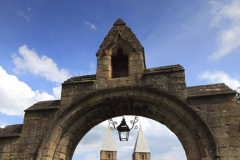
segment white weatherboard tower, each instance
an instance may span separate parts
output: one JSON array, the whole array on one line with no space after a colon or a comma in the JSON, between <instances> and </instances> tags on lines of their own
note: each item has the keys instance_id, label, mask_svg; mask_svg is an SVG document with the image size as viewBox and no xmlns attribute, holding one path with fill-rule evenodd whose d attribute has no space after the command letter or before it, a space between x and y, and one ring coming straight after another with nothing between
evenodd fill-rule
<instances>
[{"instance_id":1,"label":"white weatherboard tower","mask_svg":"<svg viewBox=\"0 0 240 160\"><path fill-rule=\"evenodd\" d=\"M110 128L110 127L108 124L107 132L105 136L105 138L103 143L102 148L100 152L100 160L105 160L107 159L112 160L116 160L117 158L117 152L114 141Z\"/></svg>"},{"instance_id":2,"label":"white weatherboard tower","mask_svg":"<svg viewBox=\"0 0 240 160\"><path fill-rule=\"evenodd\" d=\"M150 160L150 149L149 151L148 145L143 133L141 126L140 127L136 141L132 157L132 160Z\"/></svg>"}]
</instances>

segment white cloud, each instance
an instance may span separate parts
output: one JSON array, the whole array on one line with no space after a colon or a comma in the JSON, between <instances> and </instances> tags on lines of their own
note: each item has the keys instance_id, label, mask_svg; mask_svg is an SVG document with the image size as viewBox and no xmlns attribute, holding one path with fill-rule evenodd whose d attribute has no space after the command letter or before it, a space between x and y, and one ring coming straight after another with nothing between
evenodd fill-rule
<instances>
[{"instance_id":1,"label":"white cloud","mask_svg":"<svg viewBox=\"0 0 240 160\"><path fill-rule=\"evenodd\" d=\"M144 119L145 120L141 122L143 127L142 128L144 132L148 130L150 130L153 132L146 132L146 136L152 137L153 136L157 138L161 138L167 136L172 136L176 137L174 133L166 127L158 122L153 120L141 117L140 118L140 119ZM154 126L159 126L157 127L152 127Z\"/></svg>"},{"instance_id":2,"label":"white cloud","mask_svg":"<svg viewBox=\"0 0 240 160\"><path fill-rule=\"evenodd\" d=\"M234 78L231 78L229 75L222 71L218 71L214 72L205 71L205 72L199 75L199 76L201 80L203 79L208 80L212 83L224 83L230 87L230 88L235 89L240 86L240 81Z\"/></svg>"},{"instance_id":3,"label":"white cloud","mask_svg":"<svg viewBox=\"0 0 240 160\"><path fill-rule=\"evenodd\" d=\"M86 25L90 26L93 30L97 30L97 27L93 24L87 21L83 21Z\"/></svg>"},{"instance_id":4,"label":"white cloud","mask_svg":"<svg viewBox=\"0 0 240 160\"><path fill-rule=\"evenodd\" d=\"M88 71L84 70L80 70L80 75L89 75L96 74L96 68L94 64L95 63L90 63L89 68L89 70Z\"/></svg>"},{"instance_id":5,"label":"white cloud","mask_svg":"<svg viewBox=\"0 0 240 160\"><path fill-rule=\"evenodd\" d=\"M77 155L80 155L85 153L89 153L93 151L99 152L102 146L102 143L104 139L106 132L107 125L108 123L106 121L101 123L92 129L86 134L78 145L74 153Z\"/></svg>"},{"instance_id":6,"label":"white cloud","mask_svg":"<svg viewBox=\"0 0 240 160\"><path fill-rule=\"evenodd\" d=\"M58 99L62 98L61 97L61 91L62 87L60 86L56 87L54 87L53 90L53 95Z\"/></svg>"},{"instance_id":7,"label":"white cloud","mask_svg":"<svg viewBox=\"0 0 240 160\"><path fill-rule=\"evenodd\" d=\"M16 68L14 69L16 73L27 72L28 72L37 76L38 75L47 79L45 80L56 82L62 82L70 77L69 72L67 69L60 69L58 68L56 63L50 58L44 55L40 57L38 55L34 49L30 50L28 49L26 45L24 45L19 48L19 55L16 54L16 53L12 55L13 61L16 66Z\"/></svg>"},{"instance_id":8,"label":"white cloud","mask_svg":"<svg viewBox=\"0 0 240 160\"><path fill-rule=\"evenodd\" d=\"M213 60L217 60L226 55L232 52L232 51L240 46L240 0L233 0L228 4L224 4L221 2L213 1L209 1L212 6L212 13L214 17L212 21L211 26L225 28L220 31L218 39L219 43L219 47L217 51L211 55L210 55L208 59Z\"/></svg>"},{"instance_id":9,"label":"white cloud","mask_svg":"<svg viewBox=\"0 0 240 160\"><path fill-rule=\"evenodd\" d=\"M9 124L6 123L4 123L0 125L0 128L4 128Z\"/></svg>"},{"instance_id":10,"label":"white cloud","mask_svg":"<svg viewBox=\"0 0 240 160\"><path fill-rule=\"evenodd\" d=\"M30 18L27 14L26 16L21 10L19 13L18 11L18 15L23 17L23 18L29 22L30 22Z\"/></svg>"},{"instance_id":11,"label":"white cloud","mask_svg":"<svg viewBox=\"0 0 240 160\"><path fill-rule=\"evenodd\" d=\"M39 92L38 90L34 91L26 84L23 82L19 81L17 77L13 75L9 75L0 65L0 112L7 115L22 115L24 114L24 110L39 101L50 100L56 99L54 97L46 92Z\"/></svg>"},{"instance_id":12,"label":"white cloud","mask_svg":"<svg viewBox=\"0 0 240 160\"><path fill-rule=\"evenodd\" d=\"M94 63L90 63L90 68L92 69L96 68L95 67Z\"/></svg>"},{"instance_id":13,"label":"white cloud","mask_svg":"<svg viewBox=\"0 0 240 160\"><path fill-rule=\"evenodd\" d=\"M171 150L166 153L161 154L157 154L152 157L152 160L186 160L186 156L184 152L183 153L182 148L178 147L172 147Z\"/></svg>"},{"instance_id":14,"label":"white cloud","mask_svg":"<svg viewBox=\"0 0 240 160\"><path fill-rule=\"evenodd\" d=\"M100 158L100 156L96 153L90 153L84 156L84 160L99 160Z\"/></svg>"}]
</instances>

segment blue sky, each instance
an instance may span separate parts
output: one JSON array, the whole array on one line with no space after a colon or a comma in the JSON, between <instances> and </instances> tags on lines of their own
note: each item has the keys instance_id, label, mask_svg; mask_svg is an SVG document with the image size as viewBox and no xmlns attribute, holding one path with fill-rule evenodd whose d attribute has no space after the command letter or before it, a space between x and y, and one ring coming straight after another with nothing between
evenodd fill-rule
<instances>
[{"instance_id":1,"label":"blue sky","mask_svg":"<svg viewBox=\"0 0 240 160\"><path fill-rule=\"evenodd\" d=\"M96 53L102 41L117 19L121 18L133 31L144 48L147 68L177 64L182 65L185 69L186 80L187 86L191 86L218 83L225 83L234 90L240 86L240 72L238 68L240 56L240 0L203 0L199 1L183 0L107 0L103 1L97 0L81 1L73 0L69 1L57 0L50 1L42 0L2 0L0 4L0 126L23 123L24 109L41 100L59 99L61 90L61 83L69 77L96 73ZM94 154L99 155L99 149L85 152L78 151L74 156L87 157L84 159L94 159ZM172 146L168 150L158 151L157 153L165 154L180 151ZM105 133L106 121L100 127L104 137ZM143 118L146 123L153 124L151 121ZM175 158L166 156L165 160L170 160ZM177 146L178 140L171 140ZM163 129L164 133L168 133L167 129ZM146 139L148 134L145 129ZM101 141L97 144L101 147ZM148 141L151 142L151 135Z\"/></svg>"}]
</instances>

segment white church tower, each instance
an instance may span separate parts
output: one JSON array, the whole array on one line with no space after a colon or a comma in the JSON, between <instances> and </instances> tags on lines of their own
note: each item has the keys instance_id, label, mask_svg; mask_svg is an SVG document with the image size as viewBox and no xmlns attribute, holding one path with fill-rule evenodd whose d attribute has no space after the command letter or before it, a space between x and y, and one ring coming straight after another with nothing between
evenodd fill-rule
<instances>
[{"instance_id":1,"label":"white church tower","mask_svg":"<svg viewBox=\"0 0 240 160\"><path fill-rule=\"evenodd\" d=\"M108 124L107 132L105 136L104 142L103 143L102 148L100 152L100 160L116 160L117 158L117 152L114 141L110 128L110 127Z\"/></svg>"},{"instance_id":2,"label":"white church tower","mask_svg":"<svg viewBox=\"0 0 240 160\"><path fill-rule=\"evenodd\" d=\"M148 147L148 145L143 133L141 126L140 127L136 141L132 157L132 160L149 160L151 159L150 155L150 151Z\"/></svg>"}]
</instances>

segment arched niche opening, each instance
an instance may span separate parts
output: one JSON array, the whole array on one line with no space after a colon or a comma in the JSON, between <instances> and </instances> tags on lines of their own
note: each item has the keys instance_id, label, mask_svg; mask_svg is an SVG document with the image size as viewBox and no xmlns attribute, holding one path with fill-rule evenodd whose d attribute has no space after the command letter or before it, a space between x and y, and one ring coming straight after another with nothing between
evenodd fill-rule
<instances>
[{"instance_id":1,"label":"arched niche opening","mask_svg":"<svg viewBox=\"0 0 240 160\"><path fill-rule=\"evenodd\" d=\"M147 118L143 117L139 117L139 122L135 124L138 125L138 129L134 129L130 131L129 142L124 141L120 142L118 136L117 130L112 131L112 133L117 151L117 159L132 160L132 155L137 136L139 128L141 122L141 127L148 144L148 146L151 152L151 160L168 159L172 160L173 159L183 160L187 160L185 152L180 142L175 134L165 126L158 122L154 120ZM91 159L95 160L100 160L100 152L104 139L107 129L108 121L104 121L93 128L84 136L77 146L73 156L71 160L86 160ZM126 122L130 127L130 120L134 120L134 116L125 116ZM121 121L122 117L116 117L112 119L118 122L118 126ZM145 155L140 155L143 156Z\"/></svg>"},{"instance_id":2,"label":"arched niche opening","mask_svg":"<svg viewBox=\"0 0 240 160\"><path fill-rule=\"evenodd\" d=\"M112 78L114 78L127 77L128 75L128 55L126 55L123 53L123 49L122 48L118 48L117 51L118 52L114 55L112 55Z\"/></svg>"}]
</instances>

